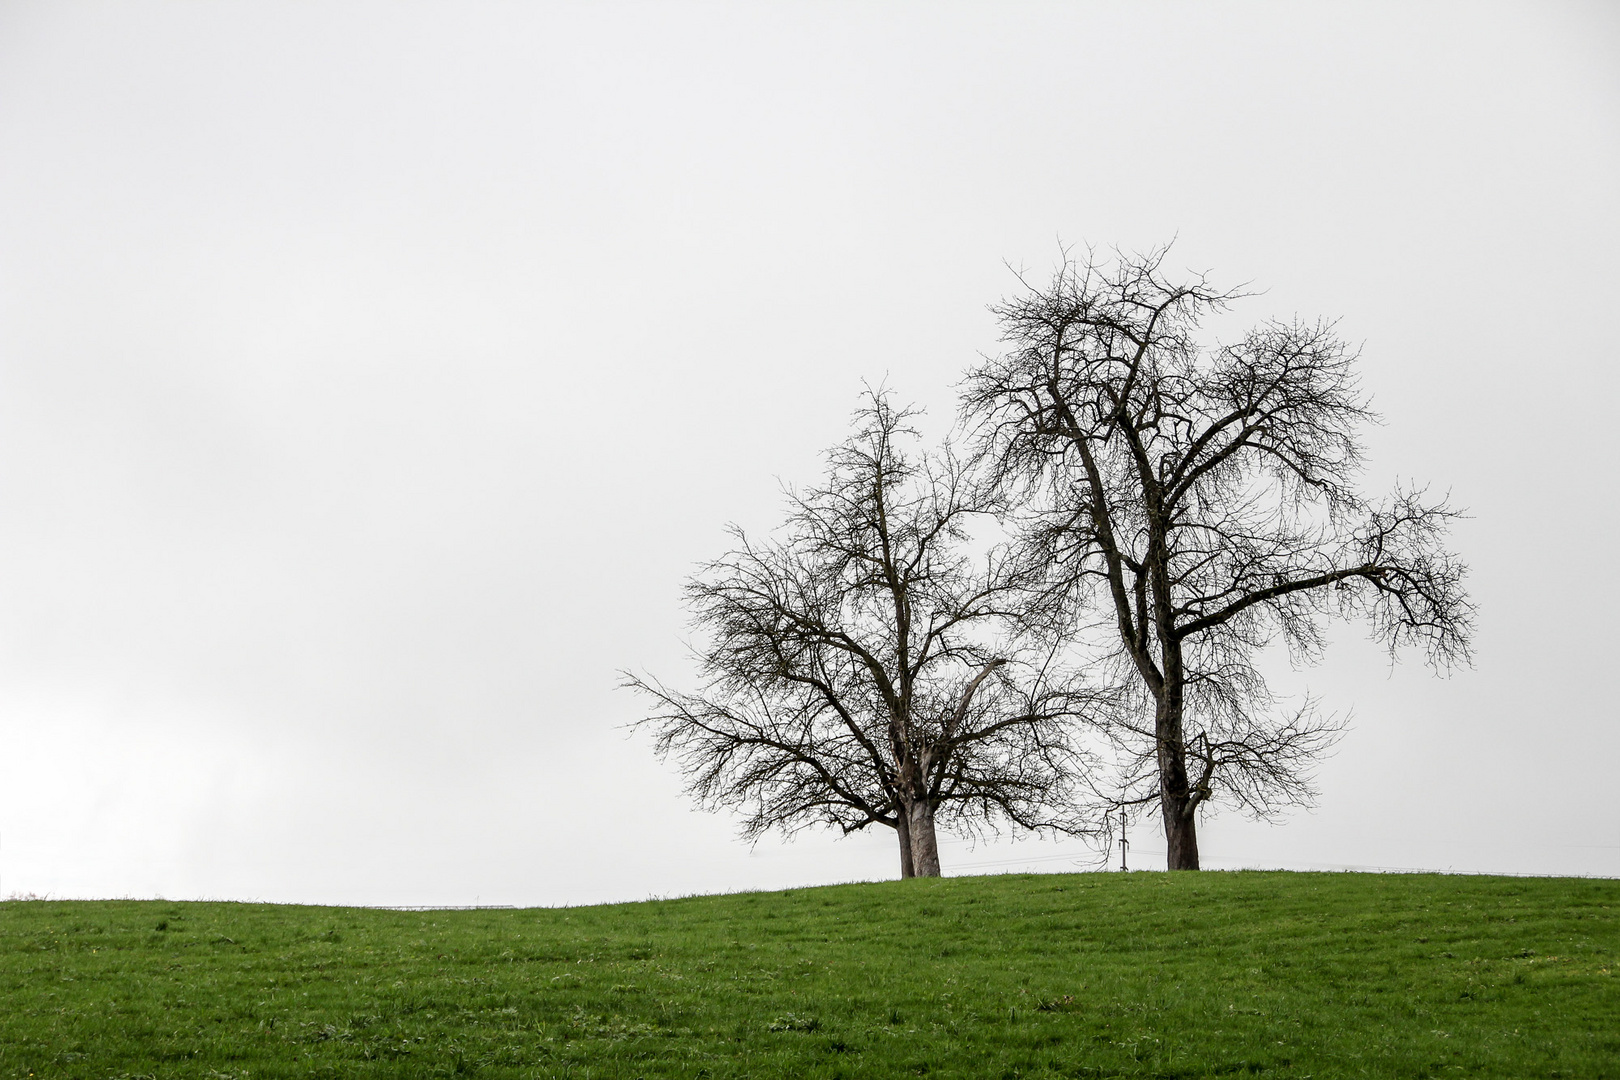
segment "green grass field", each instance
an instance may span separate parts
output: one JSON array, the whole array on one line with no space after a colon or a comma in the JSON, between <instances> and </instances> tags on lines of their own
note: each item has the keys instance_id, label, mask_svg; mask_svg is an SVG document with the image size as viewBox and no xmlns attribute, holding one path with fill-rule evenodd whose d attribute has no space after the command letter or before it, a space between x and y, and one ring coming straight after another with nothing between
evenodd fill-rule
<instances>
[{"instance_id":1,"label":"green grass field","mask_svg":"<svg viewBox=\"0 0 1620 1080\"><path fill-rule=\"evenodd\" d=\"M868 884L570 909L410 912L226 903L10 901L0 905L0 1077L251 1077L480 1075L490 1077L1620 1077L1620 881L1240 872L1001 876Z\"/></svg>"}]
</instances>

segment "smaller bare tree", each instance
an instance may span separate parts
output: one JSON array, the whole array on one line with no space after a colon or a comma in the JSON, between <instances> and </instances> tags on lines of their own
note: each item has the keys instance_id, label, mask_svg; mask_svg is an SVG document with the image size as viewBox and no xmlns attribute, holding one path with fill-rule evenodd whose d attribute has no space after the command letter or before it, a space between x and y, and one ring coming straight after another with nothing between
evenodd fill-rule
<instances>
[{"instance_id":1,"label":"smaller bare tree","mask_svg":"<svg viewBox=\"0 0 1620 1080\"><path fill-rule=\"evenodd\" d=\"M627 679L653 700L657 711L639 723L654 730L659 755L676 760L693 795L707 808L742 808L745 836L826 824L848 833L878 824L898 833L902 877L940 875L937 827L970 832L999 825L1081 831L1069 808L1071 786L1084 769L1071 738L1072 720L1094 700L1054 665L1071 623L1060 606L1042 603L1036 585L1045 568L1017 564L1006 547L974 544L969 525L994 510L948 452L913 460L903 449L917 435L882 391L870 392L851 437L830 452L826 484L790 497L791 512L778 542L760 544L734 529L737 547L691 579L686 590L703 642L696 650L703 684L696 694L676 692L651 679Z\"/></svg>"}]
</instances>

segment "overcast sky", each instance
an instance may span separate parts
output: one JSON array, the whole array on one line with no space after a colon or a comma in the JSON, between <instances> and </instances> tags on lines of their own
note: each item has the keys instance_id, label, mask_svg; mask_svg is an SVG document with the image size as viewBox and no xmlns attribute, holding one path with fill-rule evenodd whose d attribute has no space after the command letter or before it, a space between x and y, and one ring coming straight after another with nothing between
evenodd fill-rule
<instances>
[{"instance_id":1,"label":"overcast sky","mask_svg":"<svg viewBox=\"0 0 1620 1080\"><path fill-rule=\"evenodd\" d=\"M1009 266L1047 273L1064 243L1143 248L1177 238L1170 262L1261 290L1238 317L1337 316L1386 424L1370 433L1369 489L1429 480L1473 513L1455 534L1480 610L1476 668L1440 681L1415 657L1393 669L1357 626L1337 627L1324 665L1276 679L1354 717L1350 734L1320 772L1321 805L1269 826L1219 814L1203 826L1204 864L1620 874L1615 695L1617 292L1620 282L1620 10L1611 4L789 4L0 4L0 894L203 897L380 904L569 903L894 876L893 834L742 844L734 820L693 812L670 771L624 729L642 703L615 687L622 667L689 682L680 584L697 562L723 551L727 521L763 532L781 518L780 482L812 482L867 380L886 380L947 428L961 371L997 344L988 305L1017 287ZM1077 844L944 845L945 872L1077 868ZM1162 867L1163 842L1144 832L1132 859Z\"/></svg>"}]
</instances>

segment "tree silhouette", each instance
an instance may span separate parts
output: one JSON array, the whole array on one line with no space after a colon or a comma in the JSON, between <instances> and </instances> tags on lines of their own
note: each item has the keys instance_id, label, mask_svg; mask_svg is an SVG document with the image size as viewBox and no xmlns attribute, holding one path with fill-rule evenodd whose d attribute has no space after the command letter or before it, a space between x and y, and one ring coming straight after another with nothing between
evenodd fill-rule
<instances>
[{"instance_id":1,"label":"tree silhouette","mask_svg":"<svg viewBox=\"0 0 1620 1080\"><path fill-rule=\"evenodd\" d=\"M1362 617L1391 650L1418 645L1440 671L1467 659L1473 609L1462 586L1466 568L1442 543L1456 510L1416 489L1401 489L1377 502L1357 490L1361 427L1374 419L1354 377L1354 356L1329 323L1268 322L1231 344L1204 344L1199 324L1238 297L1198 277L1176 282L1163 273L1164 249L1142 256L1119 255L1111 264L1065 262L1049 284L1027 290L997 307L1007 349L969 373L963 407L975 431L975 456L1004 496L1021 501L1027 549L1052 570L1048 586L1074 606L1099 605L1112 621L1107 658L1137 699L1102 727L1123 762L1111 797L1116 805L1159 806L1172 870L1199 867L1195 811L1221 794L1258 813L1309 796L1307 768L1338 733L1311 703L1280 714L1255 661L1258 653L1278 639L1307 661L1320 653L1326 617Z\"/></svg>"},{"instance_id":2,"label":"tree silhouette","mask_svg":"<svg viewBox=\"0 0 1620 1080\"><path fill-rule=\"evenodd\" d=\"M878 824L898 831L902 877L940 874L936 826L970 830L1000 825L1077 830L1071 788L1085 767L1074 746L1072 720L1097 704L1098 693L1079 690L1056 663L1073 621L1038 588L1043 569L1015 562L1008 548L973 543L973 522L988 522L996 504L971 486L950 452L913 459L904 449L917 436L880 390L869 394L849 438L831 451L825 484L790 496L790 513L775 542L757 543L735 529L736 547L690 580L686 591L702 641L696 650L703 684L697 693L678 693L651 679L629 678L628 683L651 697L657 710L640 723L654 730L659 753L676 761L701 805L743 809L747 835L824 823L847 833Z\"/></svg>"}]
</instances>

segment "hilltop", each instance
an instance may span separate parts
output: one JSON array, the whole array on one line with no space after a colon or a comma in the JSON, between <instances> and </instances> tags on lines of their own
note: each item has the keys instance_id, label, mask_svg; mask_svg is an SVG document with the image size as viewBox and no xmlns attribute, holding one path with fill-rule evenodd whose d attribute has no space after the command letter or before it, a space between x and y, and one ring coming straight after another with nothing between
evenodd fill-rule
<instances>
[{"instance_id":1,"label":"hilltop","mask_svg":"<svg viewBox=\"0 0 1620 1080\"><path fill-rule=\"evenodd\" d=\"M148 901L9 901L0 906L0 1077L229 1077L477 1075L491 1077L791 1077L1620 1076L1620 880L1208 872L1003 876L864 884L578 908L415 912L254 904Z\"/></svg>"}]
</instances>

